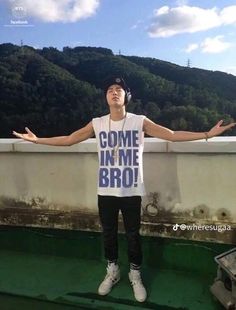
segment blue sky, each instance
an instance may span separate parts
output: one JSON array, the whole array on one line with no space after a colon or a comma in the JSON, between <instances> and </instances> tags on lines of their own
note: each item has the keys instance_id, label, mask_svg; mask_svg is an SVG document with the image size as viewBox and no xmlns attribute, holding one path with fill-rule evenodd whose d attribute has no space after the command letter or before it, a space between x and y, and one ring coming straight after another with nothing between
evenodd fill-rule
<instances>
[{"instance_id":1,"label":"blue sky","mask_svg":"<svg viewBox=\"0 0 236 310\"><path fill-rule=\"evenodd\" d=\"M133 55L157 58L185 66L189 58L191 66L206 69L223 71L236 75L236 59L235 55L236 45L236 3L232 0L213 0L209 1L173 0L161 1L151 0L15 0L0 0L0 43L12 42L19 45L22 39L24 44L39 48L51 46L61 49L65 46L98 46L110 48L116 54L120 52L125 55Z\"/></svg>"}]
</instances>

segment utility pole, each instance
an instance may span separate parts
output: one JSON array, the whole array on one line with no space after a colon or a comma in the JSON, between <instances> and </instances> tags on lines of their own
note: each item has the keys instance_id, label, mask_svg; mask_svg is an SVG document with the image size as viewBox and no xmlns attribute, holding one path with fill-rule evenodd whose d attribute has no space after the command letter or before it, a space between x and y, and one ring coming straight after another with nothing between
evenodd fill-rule
<instances>
[{"instance_id":1,"label":"utility pole","mask_svg":"<svg viewBox=\"0 0 236 310\"><path fill-rule=\"evenodd\" d=\"M187 67L190 68L191 66L191 62L189 58L187 61Z\"/></svg>"},{"instance_id":2,"label":"utility pole","mask_svg":"<svg viewBox=\"0 0 236 310\"><path fill-rule=\"evenodd\" d=\"M21 38L20 45L20 52L23 56L25 54L24 45L23 41Z\"/></svg>"}]
</instances>

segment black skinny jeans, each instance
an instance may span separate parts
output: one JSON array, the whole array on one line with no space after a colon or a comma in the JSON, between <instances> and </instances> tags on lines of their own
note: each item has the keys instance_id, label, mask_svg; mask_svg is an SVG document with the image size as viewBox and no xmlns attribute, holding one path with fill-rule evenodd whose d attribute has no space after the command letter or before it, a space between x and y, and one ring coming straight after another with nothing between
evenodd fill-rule
<instances>
[{"instance_id":1,"label":"black skinny jeans","mask_svg":"<svg viewBox=\"0 0 236 310\"><path fill-rule=\"evenodd\" d=\"M139 232L141 219L140 215L141 211L141 197L139 196L122 197L110 196L102 196L98 195L98 204L100 220L102 225L103 231L104 242L105 258L111 261L118 259L118 216L120 209L123 217L124 226L128 243L128 254L129 262L134 264L140 266L142 262L142 254L140 238Z\"/></svg>"}]
</instances>

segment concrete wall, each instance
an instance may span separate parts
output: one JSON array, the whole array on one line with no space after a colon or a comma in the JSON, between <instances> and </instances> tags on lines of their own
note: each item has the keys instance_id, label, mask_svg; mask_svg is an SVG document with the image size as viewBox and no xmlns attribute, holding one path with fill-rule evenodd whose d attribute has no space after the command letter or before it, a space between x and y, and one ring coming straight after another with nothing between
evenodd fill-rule
<instances>
[{"instance_id":1,"label":"concrete wall","mask_svg":"<svg viewBox=\"0 0 236 310\"><path fill-rule=\"evenodd\" d=\"M208 141L180 142L174 143L152 138L145 138L144 163L144 176L147 192L147 196L143 198L142 234L155 235L232 243L236 243L236 237L235 233L236 219L236 137L217 137ZM37 145L16 139L0 139L0 224L9 225L19 225L49 227L72 229L99 230L100 228L97 212L96 192L98 163L95 139L90 139L77 145L69 147L57 147ZM214 225L204 229L202 225ZM178 227L174 224L188 224Z\"/></svg>"}]
</instances>

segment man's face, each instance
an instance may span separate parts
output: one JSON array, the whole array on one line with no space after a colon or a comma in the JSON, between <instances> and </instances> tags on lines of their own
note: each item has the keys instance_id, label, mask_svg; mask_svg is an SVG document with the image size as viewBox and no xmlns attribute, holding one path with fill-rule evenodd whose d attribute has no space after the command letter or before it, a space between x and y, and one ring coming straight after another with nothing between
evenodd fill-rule
<instances>
[{"instance_id":1,"label":"man's face","mask_svg":"<svg viewBox=\"0 0 236 310\"><path fill-rule=\"evenodd\" d=\"M125 97L125 92L123 88L119 85L117 84L113 84L115 85L112 85L107 89L106 98L109 106L120 107L124 105Z\"/></svg>"}]
</instances>

